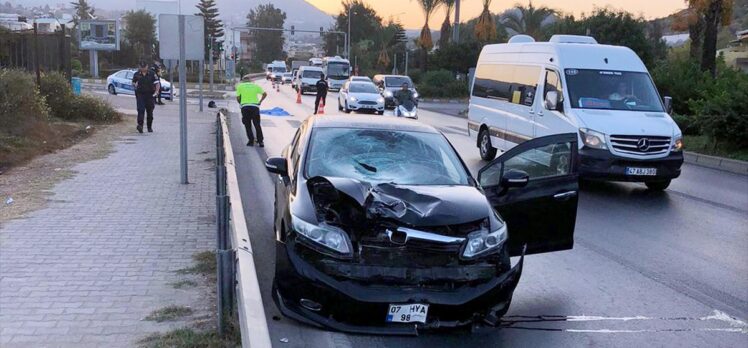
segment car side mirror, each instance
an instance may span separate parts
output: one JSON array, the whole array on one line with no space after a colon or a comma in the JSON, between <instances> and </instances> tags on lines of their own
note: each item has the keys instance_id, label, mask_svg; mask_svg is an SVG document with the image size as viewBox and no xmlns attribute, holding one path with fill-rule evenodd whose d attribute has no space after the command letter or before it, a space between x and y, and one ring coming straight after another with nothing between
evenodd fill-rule
<instances>
[{"instance_id":1,"label":"car side mirror","mask_svg":"<svg viewBox=\"0 0 748 348\"><path fill-rule=\"evenodd\" d=\"M518 188L525 187L529 182L529 174L524 171L515 169L510 169L505 171L501 179L500 184L504 189L513 188Z\"/></svg>"},{"instance_id":2,"label":"car side mirror","mask_svg":"<svg viewBox=\"0 0 748 348\"><path fill-rule=\"evenodd\" d=\"M281 157L270 157L266 160L265 165L266 169L270 172L284 176L288 176L288 170L287 166L286 159Z\"/></svg>"},{"instance_id":3,"label":"car side mirror","mask_svg":"<svg viewBox=\"0 0 748 348\"><path fill-rule=\"evenodd\" d=\"M546 93L545 102L545 106L547 110L558 110L559 108L559 95L557 91L550 91Z\"/></svg>"},{"instance_id":4,"label":"car side mirror","mask_svg":"<svg viewBox=\"0 0 748 348\"><path fill-rule=\"evenodd\" d=\"M665 109L668 114L672 114L673 108L673 106L672 97L668 96L664 96L666 97L663 97L663 102Z\"/></svg>"}]
</instances>

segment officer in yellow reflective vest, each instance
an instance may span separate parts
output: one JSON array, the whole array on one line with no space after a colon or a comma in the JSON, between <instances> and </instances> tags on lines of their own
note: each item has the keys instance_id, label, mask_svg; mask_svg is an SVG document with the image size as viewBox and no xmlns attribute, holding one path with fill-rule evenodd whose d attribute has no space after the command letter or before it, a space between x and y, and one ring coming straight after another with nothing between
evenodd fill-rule
<instances>
[{"instance_id":1,"label":"officer in yellow reflective vest","mask_svg":"<svg viewBox=\"0 0 748 348\"><path fill-rule=\"evenodd\" d=\"M237 101L241 105L242 123L244 124L248 140L247 146L253 146L255 138L252 131L252 125L254 125L256 134L257 142L259 147L264 147L263 136L260 119L260 106L267 96L267 93L258 85L252 82L246 75L236 87Z\"/></svg>"}]
</instances>

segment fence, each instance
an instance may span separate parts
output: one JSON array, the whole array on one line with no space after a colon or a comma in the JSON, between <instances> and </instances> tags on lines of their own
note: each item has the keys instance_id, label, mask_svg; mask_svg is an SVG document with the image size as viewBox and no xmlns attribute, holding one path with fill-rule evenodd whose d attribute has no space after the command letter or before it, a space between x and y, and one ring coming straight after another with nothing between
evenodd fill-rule
<instances>
[{"instance_id":1,"label":"fence","mask_svg":"<svg viewBox=\"0 0 748 348\"><path fill-rule=\"evenodd\" d=\"M225 331L226 315L233 315L234 303L238 310L242 347L271 347L271 343L258 282L252 251L237 179L236 170L227 121L223 112L218 112L216 122L216 158L217 252L217 302L219 334L223 335Z\"/></svg>"},{"instance_id":2,"label":"fence","mask_svg":"<svg viewBox=\"0 0 748 348\"><path fill-rule=\"evenodd\" d=\"M71 75L71 37L63 30L53 33L39 33L35 30L28 30L24 31L0 31L0 68L17 68L36 73L38 77L41 72L54 71L63 72L69 79Z\"/></svg>"}]
</instances>

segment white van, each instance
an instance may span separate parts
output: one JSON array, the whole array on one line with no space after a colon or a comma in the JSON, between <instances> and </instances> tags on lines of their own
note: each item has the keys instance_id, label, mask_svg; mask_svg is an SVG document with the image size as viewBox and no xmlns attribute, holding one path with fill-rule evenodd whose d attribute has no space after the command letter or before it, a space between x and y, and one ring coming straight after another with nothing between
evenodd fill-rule
<instances>
[{"instance_id":1,"label":"white van","mask_svg":"<svg viewBox=\"0 0 748 348\"><path fill-rule=\"evenodd\" d=\"M468 132L475 140L483 160L490 160L495 157L497 149L507 150L526 140L547 135L573 132L579 134L580 174L582 178L643 182L652 190L664 190L674 178L678 177L683 160L681 131L668 114L672 107L671 97L661 99L645 66L634 51L626 47L598 44L594 38L586 36L555 35L547 42L535 42L530 36L518 35L511 38L507 44L484 45L479 58L472 85L468 116Z\"/></svg>"},{"instance_id":2,"label":"white van","mask_svg":"<svg viewBox=\"0 0 748 348\"><path fill-rule=\"evenodd\" d=\"M296 88L300 91L301 94L305 94L307 92L316 92L316 84L320 79L323 73L322 67L312 66L303 66L299 68L296 78L295 83Z\"/></svg>"}]
</instances>

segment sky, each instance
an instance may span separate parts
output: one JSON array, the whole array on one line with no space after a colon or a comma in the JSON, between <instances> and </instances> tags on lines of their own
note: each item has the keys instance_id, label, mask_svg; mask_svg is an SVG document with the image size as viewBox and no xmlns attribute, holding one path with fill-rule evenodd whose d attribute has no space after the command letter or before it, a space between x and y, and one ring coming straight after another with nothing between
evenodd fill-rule
<instances>
[{"instance_id":1,"label":"sky","mask_svg":"<svg viewBox=\"0 0 748 348\"><path fill-rule=\"evenodd\" d=\"M684 0L535 0L532 4L536 7L544 5L568 13L578 15L584 12L590 13L595 7L610 7L616 9L622 9L644 17L648 19L663 17L686 7ZM400 21L407 29L422 28L424 19L417 0L364 0L384 19L393 18ZM478 16L482 10L482 0L461 0L461 22ZM305 0L326 12L335 15L342 9L341 0ZM527 6L528 0L493 0L489 10L495 13L500 12L519 3ZM429 23L430 28L438 31L445 17L444 9L436 11Z\"/></svg>"}]
</instances>

